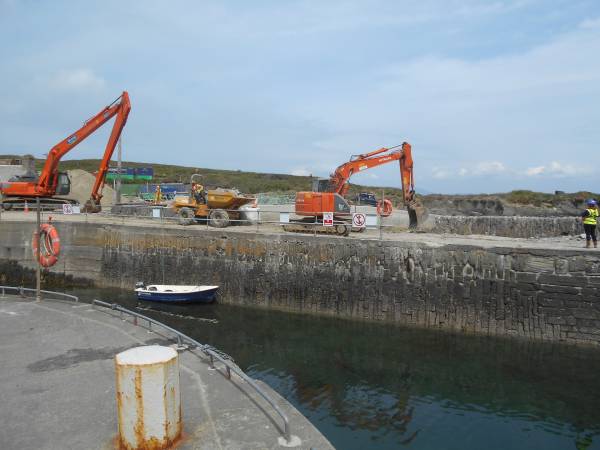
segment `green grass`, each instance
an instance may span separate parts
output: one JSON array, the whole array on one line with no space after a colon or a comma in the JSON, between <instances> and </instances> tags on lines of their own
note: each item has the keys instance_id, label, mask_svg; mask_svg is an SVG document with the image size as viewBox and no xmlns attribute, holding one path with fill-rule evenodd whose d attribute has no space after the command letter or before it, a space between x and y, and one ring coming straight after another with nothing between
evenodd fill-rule
<instances>
[{"instance_id":1,"label":"green grass","mask_svg":"<svg viewBox=\"0 0 600 450\"><path fill-rule=\"evenodd\" d=\"M307 176L235 171L161 164L155 164L124 161L122 167L153 167L155 176L153 182L179 182L188 183L192 174L199 173L203 175L203 183L208 187L236 188L245 193L251 194L262 193L290 193L307 190L311 190L312 178ZM593 198L600 199L600 194L582 191L574 193L554 194L537 192L526 190L516 190L508 193L503 193L488 195L433 195L423 196L424 200L439 198L500 198L509 203L522 205L545 206L550 207L565 202L570 202L577 206L582 206L586 198ZM396 205L402 204L402 194L401 189L388 187L384 188L352 184L347 197L351 198L360 192L372 192L379 198L383 190L386 196ZM92 173L97 170L100 160L96 159L84 159L60 161L59 170L82 169ZM43 165L44 160L36 160L36 167L39 171Z\"/></svg>"}]
</instances>

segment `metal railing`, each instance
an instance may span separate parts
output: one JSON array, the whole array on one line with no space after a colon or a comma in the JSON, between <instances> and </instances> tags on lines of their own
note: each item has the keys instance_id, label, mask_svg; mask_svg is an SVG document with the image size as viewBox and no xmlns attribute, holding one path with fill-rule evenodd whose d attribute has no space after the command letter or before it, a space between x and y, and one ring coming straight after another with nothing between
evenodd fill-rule
<instances>
[{"instance_id":1,"label":"metal railing","mask_svg":"<svg viewBox=\"0 0 600 450\"><path fill-rule=\"evenodd\" d=\"M206 344L202 344L190 337L169 326L149 317L130 310L114 303L109 303L96 299L91 303L120 312L121 319L124 313L134 318L134 325L138 326L138 320L145 321L148 325L148 329L152 331L152 324L159 326L177 336L177 345L181 348L186 343L191 344L196 348L203 352L209 359L211 368L215 368L214 361L217 360L225 366L227 379L231 379L231 373L233 372L250 385L277 413L282 418L284 425L283 432L286 440L290 442L291 436L291 431L288 417L281 409L255 381L246 374L236 365L231 360L229 356Z\"/></svg>"},{"instance_id":2,"label":"metal railing","mask_svg":"<svg viewBox=\"0 0 600 450\"><path fill-rule=\"evenodd\" d=\"M15 295L26 298L36 298L37 290L33 288L18 287L10 286L0 286L0 298L5 298L8 291L9 295L11 292ZM52 296L56 296L60 298L47 298L56 300L59 299L64 299L79 302L78 296L52 291L44 290L40 290L40 293ZM27 296L26 293L32 293L34 296Z\"/></svg>"}]
</instances>

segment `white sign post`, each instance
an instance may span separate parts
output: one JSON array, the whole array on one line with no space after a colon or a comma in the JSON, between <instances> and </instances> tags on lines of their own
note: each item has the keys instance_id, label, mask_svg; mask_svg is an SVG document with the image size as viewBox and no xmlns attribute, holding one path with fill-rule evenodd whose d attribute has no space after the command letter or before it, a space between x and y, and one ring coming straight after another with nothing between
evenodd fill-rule
<instances>
[{"instance_id":1,"label":"white sign post","mask_svg":"<svg viewBox=\"0 0 600 450\"><path fill-rule=\"evenodd\" d=\"M329 226L333 227L333 220L334 220L333 216L333 212L324 212L323 215L323 226Z\"/></svg>"},{"instance_id":2,"label":"white sign post","mask_svg":"<svg viewBox=\"0 0 600 450\"><path fill-rule=\"evenodd\" d=\"M363 213L354 213L352 219L352 226L356 228L365 228L366 226L366 215Z\"/></svg>"}]
</instances>

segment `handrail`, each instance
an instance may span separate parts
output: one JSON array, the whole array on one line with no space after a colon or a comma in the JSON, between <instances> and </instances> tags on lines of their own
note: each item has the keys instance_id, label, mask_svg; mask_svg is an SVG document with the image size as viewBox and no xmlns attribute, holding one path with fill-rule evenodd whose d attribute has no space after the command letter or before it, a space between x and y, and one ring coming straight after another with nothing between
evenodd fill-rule
<instances>
[{"instance_id":1,"label":"handrail","mask_svg":"<svg viewBox=\"0 0 600 450\"><path fill-rule=\"evenodd\" d=\"M249 384L262 398L269 403L282 419L284 423L284 433L285 439L289 442L291 439L291 434L289 420L287 416L273 400L257 385L255 381L246 374L229 359L228 355L225 355L209 345L200 343L194 339L154 319L123 307L115 303L109 303L99 300L93 299L92 304L97 305L115 310L132 316L137 319L147 321L151 330L151 323L159 326L173 333L177 336L177 344L181 347L182 343L186 341L198 348L210 358L210 366L214 369L214 358L226 366L227 378L231 380L231 372L233 372ZM133 323L137 326L137 320Z\"/></svg>"},{"instance_id":2,"label":"handrail","mask_svg":"<svg viewBox=\"0 0 600 450\"><path fill-rule=\"evenodd\" d=\"M21 296L25 297L24 292L31 292L37 295L37 290L33 288L18 287L12 286L0 286L1 297L5 297L6 291L15 291L17 295L21 295ZM78 302L79 302L79 298L77 296L69 294L59 292L43 290L38 291L45 294L54 295Z\"/></svg>"}]
</instances>

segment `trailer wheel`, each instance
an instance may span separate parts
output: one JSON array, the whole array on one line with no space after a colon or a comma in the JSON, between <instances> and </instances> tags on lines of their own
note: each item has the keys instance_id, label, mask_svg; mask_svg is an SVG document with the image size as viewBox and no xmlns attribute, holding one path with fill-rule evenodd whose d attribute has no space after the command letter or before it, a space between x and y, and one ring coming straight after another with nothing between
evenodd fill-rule
<instances>
[{"instance_id":1,"label":"trailer wheel","mask_svg":"<svg viewBox=\"0 0 600 450\"><path fill-rule=\"evenodd\" d=\"M211 211L209 215L209 226L217 228L223 228L227 227L230 223L230 219L227 211L221 209L217 209Z\"/></svg>"},{"instance_id":2,"label":"trailer wheel","mask_svg":"<svg viewBox=\"0 0 600 450\"><path fill-rule=\"evenodd\" d=\"M179 224L184 226L191 225L194 221L194 211L190 208L184 207L179 210L179 221L178 219Z\"/></svg>"}]
</instances>

